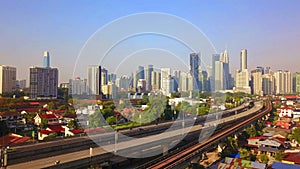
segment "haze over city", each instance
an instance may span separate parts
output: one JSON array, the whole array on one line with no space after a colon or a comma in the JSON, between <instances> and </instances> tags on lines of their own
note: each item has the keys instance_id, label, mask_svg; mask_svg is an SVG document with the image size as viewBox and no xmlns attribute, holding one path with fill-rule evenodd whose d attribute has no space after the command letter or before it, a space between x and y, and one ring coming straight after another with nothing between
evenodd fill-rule
<instances>
[{"instance_id":1,"label":"haze over city","mask_svg":"<svg viewBox=\"0 0 300 169\"><path fill-rule=\"evenodd\" d=\"M127 2L112 1L88 2L84 4L78 2L68 1L64 1L59 3L55 1L31 1L32 3L25 1L2 1L0 8L1 13L0 17L1 27L0 35L1 37L0 46L1 64L17 67L17 78L25 79L29 79L29 67L34 65L41 66L42 62L43 51L47 50L50 51L52 67L56 67L60 70L59 82L65 82L72 78L75 61L81 49L90 36L100 28L114 20L127 15L146 12L159 12L166 13L177 16L188 21L198 27L208 38L212 43L218 52L222 52L226 47L229 51L230 65L231 72L235 72L239 66L239 51L245 47L248 51L248 62L250 70L258 66L270 66L272 70L282 69L294 72L299 71L295 60L299 59L299 53L297 49L300 39L300 25L298 8L300 1L278 2L274 3L270 1L208 1L190 1L186 2L176 1L172 1L160 3L133 1ZM79 69L79 76L86 76L86 67ZM188 64L189 52L181 56L187 65ZM133 70L128 69L128 74ZM113 68L107 67L108 71ZM196 49L201 52L202 49ZM136 69L136 66L130 69ZM161 44L167 41L162 41ZM203 56L209 58L210 56Z\"/></svg>"}]
</instances>

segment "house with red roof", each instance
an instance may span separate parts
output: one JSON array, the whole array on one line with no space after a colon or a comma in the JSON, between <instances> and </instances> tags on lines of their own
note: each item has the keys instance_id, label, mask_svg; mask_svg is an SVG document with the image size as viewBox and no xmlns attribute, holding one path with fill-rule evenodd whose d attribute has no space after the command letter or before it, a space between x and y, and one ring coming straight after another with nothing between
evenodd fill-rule
<instances>
[{"instance_id":1,"label":"house with red roof","mask_svg":"<svg viewBox=\"0 0 300 169\"><path fill-rule=\"evenodd\" d=\"M38 126L40 125L43 118L46 119L47 119L49 125L50 124L54 124L58 123L58 120L54 114L37 114L34 118L34 124Z\"/></svg>"},{"instance_id":2,"label":"house with red roof","mask_svg":"<svg viewBox=\"0 0 300 169\"><path fill-rule=\"evenodd\" d=\"M6 146L20 144L28 141L29 139L30 141L30 137L18 135L19 134L10 133L6 135L1 137L0 138L1 142L0 140L0 146Z\"/></svg>"},{"instance_id":3,"label":"house with red roof","mask_svg":"<svg viewBox=\"0 0 300 169\"><path fill-rule=\"evenodd\" d=\"M256 137L251 137L247 139L248 143L247 145L250 147L257 147L261 145L259 142L262 140L266 139L266 137L264 136L258 136Z\"/></svg>"},{"instance_id":4,"label":"house with red roof","mask_svg":"<svg viewBox=\"0 0 300 169\"><path fill-rule=\"evenodd\" d=\"M294 164L300 164L300 152L288 152L283 154L285 155L285 156L283 160L282 161L283 163Z\"/></svg>"}]
</instances>

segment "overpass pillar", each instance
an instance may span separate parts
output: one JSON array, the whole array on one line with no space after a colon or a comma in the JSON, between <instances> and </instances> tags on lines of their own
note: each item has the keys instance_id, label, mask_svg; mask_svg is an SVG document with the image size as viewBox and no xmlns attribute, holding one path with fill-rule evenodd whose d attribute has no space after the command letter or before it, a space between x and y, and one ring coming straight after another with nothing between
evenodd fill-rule
<instances>
[{"instance_id":1,"label":"overpass pillar","mask_svg":"<svg viewBox=\"0 0 300 169\"><path fill-rule=\"evenodd\" d=\"M168 153L168 144L162 144L161 147L162 145L163 156L167 155Z\"/></svg>"}]
</instances>

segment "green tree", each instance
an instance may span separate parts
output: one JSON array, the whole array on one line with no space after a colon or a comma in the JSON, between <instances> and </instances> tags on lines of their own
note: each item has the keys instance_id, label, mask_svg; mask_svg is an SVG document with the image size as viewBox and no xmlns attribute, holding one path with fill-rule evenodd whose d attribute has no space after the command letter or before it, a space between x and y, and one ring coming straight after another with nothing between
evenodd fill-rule
<instances>
[{"instance_id":1,"label":"green tree","mask_svg":"<svg viewBox=\"0 0 300 169\"><path fill-rule=\"evenodd\" d=\"M48 110L52 110L56 109L56 104L53 102L49 102L47 105Z\"/></svg>"},{"instance_id":2,"label":"green tree","mask_svg":"<svg viewBox=\"0 0 300 169\"><path fill-rule=\"evenodd\" d=\"M68 122L68 127L71 128L75 129L78 128L78 124L76 120L72 120Z\"/></svg>"},{"instance_id":3,"label":"green tree","mask_svg":"<svg viewBox=\"0 0 300 169\"><path fill-rule=\"evenodd\" d=\"M239 149L240 157L240 158L246 160L250 160L250 153L247 149L243 148L241 148Z\"/></svg>"},{"instance_id":4,"label":"green tree","mask_svg":"<svg viewBox=\"0 0 300 169\"><path fill-rule=\"evenodd\" d=\"M48 120L46 118L42 118L41 121L40 127L43 129L46 129L48 126Z\"/></svg>"},{"instance_id":5,"label":"green tree","mask_svg":"<svg viewBox=\"0 0 300 169\"><path fill-rule=\"evenodd\" d=\"M282 161L284 157L284 151L282 150L280 150L276 152L274 158L275 156L275 160L280 161Z\"/></svg>"},{"instance_id":6,"label":"green tree","mask_svg":"<svg viewBox=\"0 0 300 169\"><path fill-rule=\"evenodd\" d=\"M247 134L251 137L253 137L257 136L257 131L254 125L252 125L246 129Z\"/></svg>"},{"instance_id":7,"label":"green tree","mask_svg":"<svg viewBox=\"0 0 300 169\"><path fill-rule=\"evenodd\" d=\"M259 157L260 162L267 164L269 160L268 156L264 154L261 154Z\"/></svg>"},{"instance_id":8,"label":"green tree","mask_svg":"<svg viewBox=\"0 0 300 169\"><path fill-rule=\"evenodd\" d=\"M294 129L292 133L292 138L295 139L299 144L300 142L300 127L299 127L295 129Z\"/></svg>"},{"instance_id":9,"label":"green tree","mask_svg":"<svg viewBox=\"0 0 300 169\"><path fill-rule=\"evenodd\" d=\"M7 135L9 133L9 129L5 121L0 121L0 137Z\"/></svg>"}]
</instances>

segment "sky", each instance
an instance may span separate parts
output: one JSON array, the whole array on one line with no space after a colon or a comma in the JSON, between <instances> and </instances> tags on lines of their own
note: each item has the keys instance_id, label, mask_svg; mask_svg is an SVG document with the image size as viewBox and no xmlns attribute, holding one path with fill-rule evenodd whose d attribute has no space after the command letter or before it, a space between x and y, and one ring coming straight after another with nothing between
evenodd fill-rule
<instances>
[{"instance_id":1,"label":"sky","mask_svg":"<svg viewBox=\"0 0 300 169\"><path fill-rule=\"evenodd\" d=\"M175 17L194 26L203 33L202 41L210 42L217 53L222 52L226 47L229 52L230 65L231 73L239 68L239 59L240 49L248 49L248 63L249 71L257 66L270 66L272 70L289 70L293 72L300 71L300 53L298 49L300 42L300 1L294 0L281 1L277 0L241 0L230 0L226 1L218 0L205 1L193 0L182 1L178 0L147 0L143 1L137 0L126 1L108 0L95 1L89 0L85 1L57 0L0 0L0 64L13 66L17 68L17 79L29 79L29 66L43 66L43 51L49 50L51 58L51 66L59 68L59 82L66 82L74 76L86 77L86 64L104 64L108 70L112 72L125 74L137 69L137 65L143 65L152 64L159 67L174 65L174 69L187 69L188 59L190 50L173 38L149 34L136 37L131 37L118 45L103 59L99 58L98 54L106 50L107 44L113 43L113 40L117 40L118 33L123 32L147 25L156 28L156 20L146 19L137 20L128 23L126 27L119 27L111 28L110 26L126 16L150 12L161 13ZM163 29L189 37L188 41L197 41L190 30L184 30L184 26L178 26L170 21ZM207 52L208 48L204 44L195 49L200 52L205 63L203 66L210 65L211 54ZM89 59L88 54L95 55ZM100 51L92 51L87 49L97 50L98 47ZM93 42L92 47L86 45Z\"/></svg>"}]
</instances>

